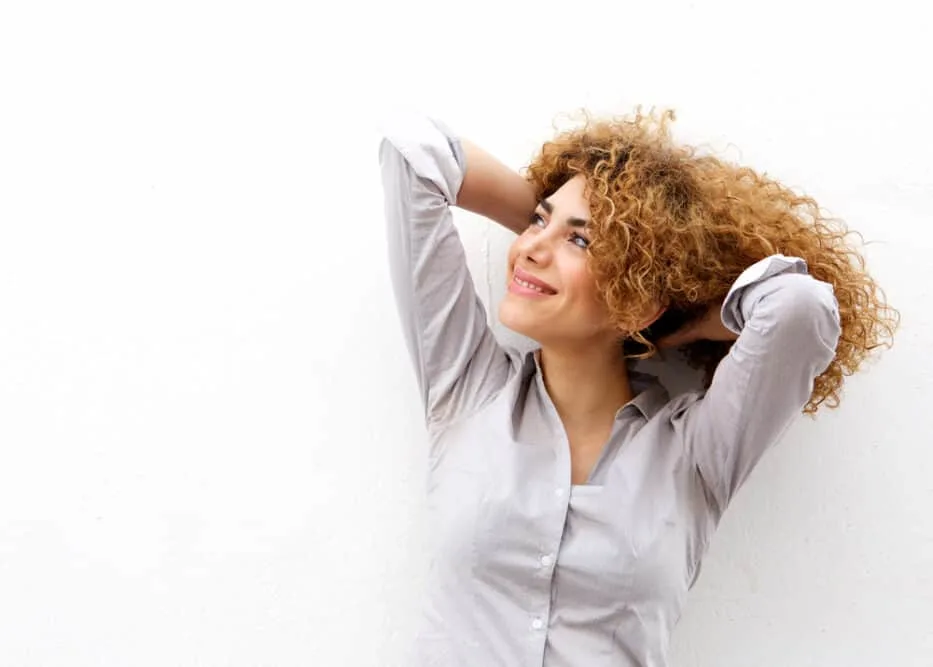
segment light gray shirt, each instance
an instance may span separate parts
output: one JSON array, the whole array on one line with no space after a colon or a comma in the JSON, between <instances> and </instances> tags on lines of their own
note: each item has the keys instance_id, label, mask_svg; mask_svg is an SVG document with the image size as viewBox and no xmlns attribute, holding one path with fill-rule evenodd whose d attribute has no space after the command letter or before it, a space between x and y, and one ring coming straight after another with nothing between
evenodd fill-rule
<instances>
[{"instance_id":1,"label":"light gray shirt","mask_svg":"<svg viewBox=\"0 0 933 667\"><path fill-rule=\"evenodd\" d=\"M723 510L765 451L799 414L810 396L814 379L832 361L839 333L838 309L831 286L809 276L803 259L775 255L751 266L735 281L722 308L722 320L739 338L718 368L710 388L670 397L652 377L634 376L635 397L617 412L611 435L586 484L571 484L570 444L544 385L536 351L524 355L499 345L487 323L485 311L474 289L449 206L455 204L466 167L459 140L443 125L425 118L406 118L388 124L380 149L391 272L402 324L417 377L429 435L428 502L431 544L428 586L413 662L416 667L661 667L667 664L669 638Z\"/></svg>"}]
</instances>

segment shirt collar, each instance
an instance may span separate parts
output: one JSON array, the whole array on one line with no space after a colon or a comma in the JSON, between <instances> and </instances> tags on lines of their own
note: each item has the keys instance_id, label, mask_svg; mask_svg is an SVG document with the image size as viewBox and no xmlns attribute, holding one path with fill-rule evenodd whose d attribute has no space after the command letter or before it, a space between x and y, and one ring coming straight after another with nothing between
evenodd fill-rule
<instances>
[{"instance_id":1,"label":"shirt collar","mask_svg":"<svg viewBox=\"0 0 933 667\"><path fill-rule=\"evenodd\" d=\"M640 412L646 420L650 420L670 399L669 394L657 378L651 375L635 371L629 366L629 378L635 397L616 412L616 419L620 418L625 409L632 406Z\"/></svg>"},{"instance_id":2,"label":"shirt collar","mask_svg":"<svg viewBox=\"0 0 933 667\"><path fill-rule=\"evenodd\" d=\"M615 419L620 419L626 410L630 408L636 409L646 420L650 420L670 399L668 392L655 376L636 371L629 365L628 371L630 383L635 396L616 412ZM536 349L528 353L526 360L526 366L530 372L535 373L543 380L543 375L539 359L540 349ZM541 389L546 391L542 380Z\"/></svg>"}]
</instances>

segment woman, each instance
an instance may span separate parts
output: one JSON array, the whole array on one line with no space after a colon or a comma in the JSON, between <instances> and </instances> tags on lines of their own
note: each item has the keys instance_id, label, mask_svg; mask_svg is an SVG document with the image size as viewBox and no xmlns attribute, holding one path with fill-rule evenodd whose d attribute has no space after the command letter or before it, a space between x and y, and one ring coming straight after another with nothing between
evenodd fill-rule
<instances>
[{"instance_id":1,"label":"woman","mask_svg":"<svg viewBox=\"0 0 933 667\"><path fill-rule=\"evenodd\" d=\"M799 413L837 405L843 376L855 372L870 350L891 338L897 321L840 224L822 217L815 203L760 175L672 143L667 125L673 117L638 114L625 119L588 123L545 144L523 178L433 120L412 119L392 124L381 147L392 276L404 330L417 375L430 440L428 497L433 541L423 626L415 647L419 667L665 666L669 639L714 530L734 494L767 449ZM502 324L536 341L540 347L525 356L497 344L472 284L450 210L452 204L485 215L518 234L508 255L508 290L498 312ZM671 398L656 381L631 370L632 359L653 357L662 347L679 347L708 373L707 388Z\"/></svg>"}]
</instances>

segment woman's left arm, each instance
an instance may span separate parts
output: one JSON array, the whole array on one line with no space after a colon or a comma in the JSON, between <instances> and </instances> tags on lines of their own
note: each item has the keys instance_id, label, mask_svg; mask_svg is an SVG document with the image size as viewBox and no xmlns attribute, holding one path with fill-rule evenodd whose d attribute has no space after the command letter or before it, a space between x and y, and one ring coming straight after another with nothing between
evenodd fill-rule
<instances>
[{"instance_id":1,"label":"woman's left arm","mask_svg":"<svg viewBox=\"0 0 933 667\"><path fill-rule=\"evenodd\" d=\"M777 440L800 413L810 398L814 381L833 360L840 331L838 308L832 286L809 275L803 259L774 255L752 265L733 284L720 310L721 321L708 321L692 332L679 332L663 343L684 343L684 335L690 338L736 339L728 355L721 361L705 396L688 407L674 422L684 434L688 450L705 485L721 512L768 448Z\"/></svg>"}]
</instances>

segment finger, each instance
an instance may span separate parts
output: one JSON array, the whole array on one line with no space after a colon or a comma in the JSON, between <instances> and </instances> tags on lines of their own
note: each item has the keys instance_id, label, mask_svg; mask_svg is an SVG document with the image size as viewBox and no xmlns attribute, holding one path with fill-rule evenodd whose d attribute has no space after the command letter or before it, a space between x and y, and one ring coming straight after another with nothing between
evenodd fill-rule
<instances>
[{"instance_id":1,"label":"finger","mask_svg":"<svg viewBox=\"0 0 933 667\"><path fill-rule=\"evenodd\" d=\"M664 349L676 348L694 341L700 337L703 325L701 320L694 319L684 323L681 327L670 333L660 338L657 342L658 347Z\"/></svg>"},{"instance_id":2,"label":"finger","mask_svg":"<svg viewBox=\"0 0 933 667\"><path fill-rule=\"evenodd\" d=\"M690 341L689 332L684 330L679 330L659 339L656 343L657 347L661 349L668 349L678 347Z\"/></svg>"}]
</instances>

